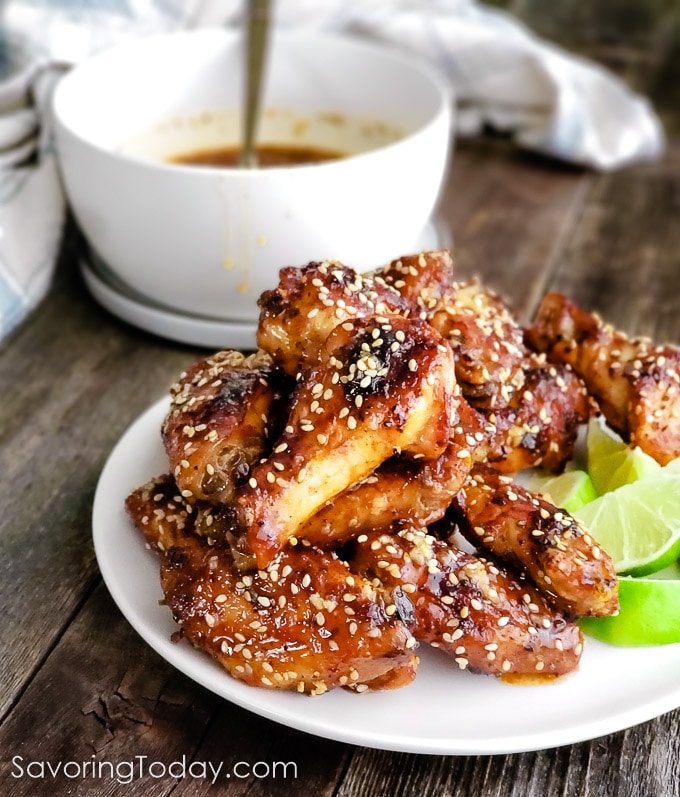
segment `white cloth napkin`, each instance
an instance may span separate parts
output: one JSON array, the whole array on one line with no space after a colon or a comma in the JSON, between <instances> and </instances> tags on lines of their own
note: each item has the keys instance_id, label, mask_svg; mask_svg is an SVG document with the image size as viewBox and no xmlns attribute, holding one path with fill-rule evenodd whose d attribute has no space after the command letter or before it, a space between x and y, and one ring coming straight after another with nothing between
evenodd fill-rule
<instances>
[{"instance_id":1,"label":"white cloth napkin","mask_svg":"<svg viewBox=\"0 0 680 797\"><path fill-rule=\"evenodd\" d=\"M509 14L467 0L274 0L276 23L283 27L310 27L372 37L428 59L448 77L458 102L457 133L472 136L488 125L511 134L518 145L577 164L607 170L661 156L665 142L659 122L649 104L603 68L540 39ZM61 69L126 38L179 28L239 24L245 7L242 0L10 0L3 5L0 26L0 341L4 340L45 296L51 284L65 210L49 123L49 93Z\"/></svg>"}]
</instances>

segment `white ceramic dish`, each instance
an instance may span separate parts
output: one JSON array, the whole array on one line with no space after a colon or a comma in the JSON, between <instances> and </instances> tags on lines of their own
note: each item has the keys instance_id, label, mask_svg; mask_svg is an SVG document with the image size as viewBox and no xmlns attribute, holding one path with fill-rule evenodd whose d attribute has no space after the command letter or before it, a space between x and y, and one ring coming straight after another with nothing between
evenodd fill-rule
<instances>
[{"instance_id":1,"label":"white ceramic dish","mask_svg":"<svg viewBox=\"0 0 680 797\"><path fill-rule=\"evenodd\" d=\"M96 554L106 585L122 612L139 634L168 662L200 684L228 700L272 720L323 737L379 749L436 754L500 754L548 748L594 738L640 723L680 706L680 645L652 648L616 648L588 639L579 671L561 682L540 686L509 686L491 678L458 671L448 657L425 648L416 681L402 690L355 695L338 690L316 698L249 687L229 677L214 662L185 643L172 643L169 638L175 627L169 611L157 603L161 596L157 561L127 517L123 505L127 493L167 468L158 430L169 403L164 399L155 404L130 427L113 451L101 474L94 501L93 529Z\"/></svg>"},{"instance_id":2,"label":"white ceramic dish","mask_svg":"<svg viewBox=\"0 0 680 797\"><path fill-rule=\"evenodd\" d=\"M225 109L240 107L242 88L242 39L237 31L205 29L152 36L120 45L80 63L60 81L54 95L55 136L65 188L77 221L93 249L129 287L174 311L229 321L256 322L258 296L274 284L281 264L336 258L366 269L409 251L434 209L446 170L451 128L451 99L445 82L430 67L389 48L364 41L321 33L278 33L272 38L262 134L270 127L284 131L267 133L283 144L296 144L309 134L317 145L342 149L352 156L333 161L280 168L245 169L175 165L163 159L178 149L199 149L209 143L238 144L239 126Z\"/></svg>"},{"instance_id":3,"label":"white ceramic dish","mask_svg":"<svg viewBox=\"0 0 680 797\"><path fill-rule=\"evenodd\" d=\"M108 267L92 251L86 251L81 258L80 271L91 294L105 308L123 320L149 332L174 341L215 349L225 348L246 349L256 349L256 324L252 322L232 322L180 312L151 300L136 292L116 277ZM421 251L431 249L451 248L452 243L451 230L439 219L432 219L425 227L411 251Z\"/></svg>"},{"instance_id":4,"label":"white ceramic dish","mask_svg":"<svg viewBox=\"0 0 680 797\"><path fill-rule=\"evenodd\" d=\"M95 256L82 256L80 263L81 275L92 296L107 310L121 319L139 328L164 338L185 344L215 349L229 348L248 350L256 348L256 323L232 322L186 314L164 306L147 302L118 281L111 280L110 275L97 268Z\"/></svg>"}]
</instances>

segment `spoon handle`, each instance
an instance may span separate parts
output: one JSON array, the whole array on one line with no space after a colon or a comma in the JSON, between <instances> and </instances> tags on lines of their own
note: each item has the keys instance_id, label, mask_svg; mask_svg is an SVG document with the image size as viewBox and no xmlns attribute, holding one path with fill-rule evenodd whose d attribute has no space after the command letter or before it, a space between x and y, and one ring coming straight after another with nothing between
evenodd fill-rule
<instances>
[{"instance_id":1,"label":"spoon handle","mask_svg":"<svg viewBox=\"0 0 680 797\"><path fill-rule=\"evenodd\" d=\"M258 166L255 154L255 142L256 130L259 117L261 88L270 17L270 0L248 0L246 83L246 101L244 118L242 148L240 160L241 166L250 167Z\"/></svg>"}]
</instances>

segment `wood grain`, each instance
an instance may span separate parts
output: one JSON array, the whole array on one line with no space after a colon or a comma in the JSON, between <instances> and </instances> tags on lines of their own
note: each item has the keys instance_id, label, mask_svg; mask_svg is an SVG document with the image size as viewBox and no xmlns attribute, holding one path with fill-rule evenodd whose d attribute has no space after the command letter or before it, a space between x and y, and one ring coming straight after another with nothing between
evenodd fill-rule
<instances>
[{"instance_id":1,"label":"wood grain","mask_svg":"<svg viewBox=\"0 0 680 797\"><path fill-rule=\"evenodd\" d=\"M104 587L100 585L87 602L29 686L20 702L0 729L0 753L4 766L0 774L0 793L15 795L53 794L68 787L77 795L122 795L130 792L114 778L81 778L71 781L64 776L42 780L12 777L19 771L7 765L16 755L23 756L25 767L30 760L57 762L111 761L115 766L142 756L168 763L184 755L192 757L210 719L215 713L219 699L194 685L156 655L120 616ZM166 794L171 784L148 777L139 780L135 787L150 797Z\"/></svg>"},{"instance_id":2,"label":"wood grain","mask_svg":"<svg viewBox=\"0 0 680 797\"><path fill-rule=\"evenodd\" d=\"M678 711L636 728L586 743L523 754L468 757L423 756L389 753L372 750L357 750L347 775L337 793L337 797L370 794L386 794L402 797L419 797L423 795L446 795L450 797L520 797L550 795L565 797L675 797L679 794L680 744L677 733ZM548 699L545 710L550 710Z\"/></svg>"},{"instance_id":3,"label":"wood grain","mask_svg":"<svg viewBox=\"0 0 680 797\"><path fill-rule=\"evenodd\" d=\"M600 178L582 209L580 225L567 242L555 266L555 272L549 288L566 293L585 306L598 309L605 319L632 333L649 335L660 340L680 340L680 318L677 307L678 276L680 272L680 226L677 215L680 211L680 141L670 143L670 151L663 163L640 167Z\"/></svg>"},{"instance_id":4,"label":"wood grain","mask_svg":"<svg viewBox=\"0 0 680 797\"><path fill-rule=\"evenodd\" d=\"M197 762L199 776L202 763L210 762L219 773L221 795L289 795L301 780L313 795L331 795L350 751L348 746L291 731L226 702L185 678L148 647L121 616L102 584L92 594L29 685L17 706L0 728L0 794L19 797L52 794L68 785L73 795L126 795L134 792L155 797L168 794L187 796L203 794L208 780L201 777L136 777L132 787L123 781L132 761L137 775L142 755L147 769L150 762L160 762L167 767L185 757L188 763ZM64 776L42 780L15 777L30 761L91 762L88 776L72 781ZM92 766L104 762L103 777L94 777ZM272 775L266 776L274 762L291 763L287 769L279 766ZM253 770L262 777L238 777ZM110 777L109 762L114 767L115 777Z\"/></svg>"},{"instance_id":5,"label":"wood grain","mask_svg":"<svg viewBox=\"0 0 680 797\"><path fill-rule=\"evenodd\" d=\"M56 284L48 299L9 342L0 356L0 473L0 507L0 633L3 640L12 640L0 658L0 717L4 715L98 579L91 541L90 514L94 489L106 456L129 423L149 404L163 394L176 374L196 355L194 351L171 346L120 323L96 306L85 292L77 272L77 238L72 236L59 264Z\"/></svg>"},{"instance_id":6,"label":"wood grain","mask_svg":"<svg viewBox=\"0 0 680 797\"><path fill-rule=\"evenodd\" d=\"M507 298L520 316L526 317L543 291L543 274L550 274L552 262L564 239L575 223L581 206L594 179L591 173L526 154L522 155L505 140L492 140L460 143L440 207L440 214L453 230L456 264L460 277L481 276L486 283Z\"/></svg>"}]
</instances>

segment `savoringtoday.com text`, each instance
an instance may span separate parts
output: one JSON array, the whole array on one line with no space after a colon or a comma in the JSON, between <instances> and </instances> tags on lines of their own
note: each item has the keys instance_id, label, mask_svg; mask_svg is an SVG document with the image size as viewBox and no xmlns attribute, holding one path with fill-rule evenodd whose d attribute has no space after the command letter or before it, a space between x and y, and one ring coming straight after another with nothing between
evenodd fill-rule
<instances>
[{"instance_id":1,"label":"savoringtoday.com text","mask_svg":"<svg viewBox=\"0 0 680 797\"><path fill-rule=\"evenodd\" d=\"M237 762L228 766L223 762L189 760L185 755L170 763L150 759L145 755L140 755L118 762L99 760L93 755L90 760L78 761L73 760L55 762L28 758L16 754L11 760L11 776L17 779L52 780L63 778L74 780L110 780L125 785L144 778L160 779L165 778L182 779L186 778L208 780L213 784L220 779L238 778L294 780L298 775L296 763L279 761Z\"/></svg>"}]
</instances>

